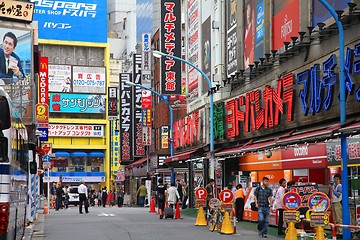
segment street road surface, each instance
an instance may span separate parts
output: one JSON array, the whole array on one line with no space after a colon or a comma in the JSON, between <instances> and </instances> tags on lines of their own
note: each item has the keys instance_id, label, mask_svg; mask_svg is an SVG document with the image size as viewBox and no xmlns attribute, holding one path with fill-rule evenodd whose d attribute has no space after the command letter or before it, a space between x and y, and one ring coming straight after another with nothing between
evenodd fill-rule
<instances>
[{"instance_id":1,"label":"street road surface","mask_svg":"<svg viewBox=\"0 0 360 240\"><path fill-rule=\"evenodd\" d=\"M207 227L201 227L195 226L195 219L190 217L185 216L181 219L174 220L170 219L164 219L160 220L158 215L154 213L149 213L149 208L135 208L125 207L121 208L113 207L112 208L92 207L89 210L89 214L78 214L78 207L71 207L67 210L62 210L58 211L50 210L50 214L45 216L44 238L51 240L61 240L65 239L78 240L89 240L93 239L98 240L111 240L115 239L128 240L217 240L221 239L232 240L237 240L242 239L246 240L261 239L256 232L244 230L238 228L238 234L234 235L223 235L216 232L210 232ZM268 239L279 239L270 236ZM42 238L36 237L35 240L39 240Z\"/></svg>"}]
</instances>

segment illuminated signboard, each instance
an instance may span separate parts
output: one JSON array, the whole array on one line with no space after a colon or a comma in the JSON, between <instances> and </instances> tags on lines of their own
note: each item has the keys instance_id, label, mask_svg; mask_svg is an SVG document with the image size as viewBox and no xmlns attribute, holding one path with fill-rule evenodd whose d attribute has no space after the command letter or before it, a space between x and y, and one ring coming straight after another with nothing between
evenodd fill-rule
<instances>
[{"instance_id":1,"label":"illuminated signboard","mask_svg":"<svg viewBox=\"0 0 360 240\"><path fill-rule=\"evenodd\" d=\"M293 74L288 74L277 80L277 87L273 87L269 85L266 85L263 90L259 89L250 91L243 95L226 102L226 110L227 114L226 118L227 126L227 138L232 138L240 135L241 123L243 126L244 132L248 132L258 130L263 126L265 128L271 128L280 124L280 114L286 115L286 119L289 123L293 118L293 101L294 97L293 78Z\"/></svg>"},{"instance_id":2,"label":"illuminated signboard","mask_svg":"<svg viewBox=\"0 0 360 240\"><path fill-rule=\"evenodd\" d=\"M104 126L102 125L78 125L58 124L49 124L49 136L70 137L103 137L104 135Z\"/></svg>"},{"instance_id":3,"label":"illuminated signboard","mask_svg":"<svg viewBox=\"0 0 360 240\"><path fill-rule=\"evenodd\" d=\"M102 95L79 94L71 94L63 93L65 94L55 93L50 93L50 112L52 113L56 112L67 113L96 113L105 114L105 99Z\"/></svg>"}]
</instances>

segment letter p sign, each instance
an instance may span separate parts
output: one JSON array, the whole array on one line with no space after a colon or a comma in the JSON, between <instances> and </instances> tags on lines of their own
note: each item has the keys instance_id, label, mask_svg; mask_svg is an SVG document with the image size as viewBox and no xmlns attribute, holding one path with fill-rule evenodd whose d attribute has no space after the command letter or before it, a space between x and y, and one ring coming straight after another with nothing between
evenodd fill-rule
<instances>
[{"instance_id":1,"label":"letter p sign","mask_svg":"<svg viewBox=\"0 0 360 240\"><path fill-rule=\"evenodd\" d=\"M220 199L223 203L229 203L233 201L234 196L231 190L224 190L222 191L221 192L219 197Z\"/></svg>"},{"instance_id":2,"label":"letter p sign","mask_svg":"<svg viewBox=\"0 0 360 240\"><path fill-rule=\"evenodd\" d=\"M195 193L197 199L205 199L207 196L207 192L205 188L198 188Z\"/></svg>"}]
</instances>

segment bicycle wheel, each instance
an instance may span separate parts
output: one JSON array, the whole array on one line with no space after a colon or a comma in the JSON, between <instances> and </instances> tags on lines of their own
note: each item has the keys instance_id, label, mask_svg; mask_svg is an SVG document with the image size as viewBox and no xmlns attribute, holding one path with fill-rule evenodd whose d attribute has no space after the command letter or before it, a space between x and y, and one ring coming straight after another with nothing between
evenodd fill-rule
<instances>
[{"instance_id":1,"label":"bicycle wheel","mask_svg":"<svg viewBox=\"0 0 360 240\"><path fill-rule=\"evenodd\" d=\"M211 218L210 226L212 227L211 230L211 232L215 232L214 231L216 227L216 213L214 213Z\"/></svg>"},{"instance_id":2,"label":"bicycle wheel","mask_svg":"<svg viewBox=\"0 0 360 240\"><path fill-rule=\"evenodd\" d=\"M216 223L218 231L219 232L221 232L222 222L222 216L221 212L218 212L216 218Z\"/></svg>"}]
</instances>

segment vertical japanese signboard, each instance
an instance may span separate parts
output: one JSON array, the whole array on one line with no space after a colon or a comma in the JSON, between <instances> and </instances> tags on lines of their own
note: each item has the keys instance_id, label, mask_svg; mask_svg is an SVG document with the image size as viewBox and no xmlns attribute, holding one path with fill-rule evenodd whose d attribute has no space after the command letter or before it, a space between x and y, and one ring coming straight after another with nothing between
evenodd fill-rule
<instances>
[{"instance_id":1,"label":"vertical japanese signboard","mask_svg":"<svg viewBox=\"0 0 360 240\"><path fill-rule=\"evenodd\" d=\"M179 57L181 56L181 9L180 0L166 0L162 1L161 10L161 51L167 54L172 55ZM162 83L161 94L181 94L181 62L170 58L162 58L162 78L161 85Z\"/></svg>"},{"instance_id":2,"label":"vertical japanese signboard","mask_svg":"<svg viewBox=\"0 0 360 240\"><path fill-rule=\"evenodd\" d=\"M229 76L233 74L237 71L238 65L238 59L239 57L238 52L239 54L238 47L239 45L237 33L237 1L235 0L228 0L227 2L226 0L227 17L226 15L227 21L227 37L226 35L227 43L227 57L226 61L227 69L227 75Z\"/></svg>"},{"instance_id":3,"label":"vertical japanese signboard","mask_svg":"<svg viewBox=\"0 0 360 240\"><path fill-rule=\"evenodd\" d=\"M145 154L145 149L142 140L142 95L143 89L136 87L134 87L135 91L133 101L134 107L134 111L135 113L133 117L133 142L134 156L144 156ZM139 54L134 54L133 57L133 82L136 84L142 84L141 79L141 55Z\"/></svg>"},{"instance_id":4,"label":"vertical japanese signboard","mask_svg":"<svg viewBox=\"0 0 360 240\"><path fill-rule=\"evenodd\" d=\"M214 109L214 123L213 121L214 127L214 140L224 140L225 138L225 125L224 106L225 106L224 102L220 102L222 103L215 104Z\"/></svg>"},{"instance_id":5,"label":"vertical japanese signboard","mask_svg":"<svg viewBox=\"0 0 360 240\"><path fill-rule=\"evenodd\" d=\"M189 36L188 43L188 61L198 67L199 49L199 0L188 0L188 21L189 27L188 25L187 35ZM197 70L192 67L188 66L188 91L189 99L188 97L189 102L194 101L198 96L198 89L199 75Z\"/></svg>"},{"instance_id":6,"label":"vertical japanese signboard","mask_svg":"<svg viewBox=\"0 0 360 240\"><path fill-rule=\"evenodd\" d=\"M117 93L117 87L108 87L108 119L111 120L116 120L118 116L118 112Z\"/></svg>"},{"instance_id":7,"label":"vertical japanese signboard","mask_svg":"<svg viewBox=\"0 0 360 240\"><path fill-rule=\"evenodd\" d=\"M210 16L203 22L202 27L202 44L201 42L202 48L202 54L203 72L207 75L210 80L211 78L211 28L211 16ZM209 85L207 82L205 78L202 81L202 94L203 94L207 93L209 89Z\"/></svg>"},{"instance_id":8,"label":"vertical japanese signboard","mask_svg":"<svg viewBox=\"0 0 360 240\"><path fill-rule=\"evenodd\" d=\"M161 129L161 149L165 149L169 148L169 126L162 126Z\"/></svg>"},{"instance_id":9,"label":"vertical japanese signboard","mask_svg":"<svg viewBox=\"0 0 360 240\"><path fill-rule=\"evenodd\" d=\"M114 174L116 174L119 168L118 164L119 160L119 131L117 131L116 120L114 122L114 119L111 123L111 169L112 167L111 172Z\"/></svg>"},{"instance_id":10,"label":"vertical japanese signboard","mask_svg":"<svg viewBox=\"0 0 360 240\"><path fill-rule=\"evenodd\" d=\"M142 51L141 76L142 85L148 88L151 88L151 58L152 60L151 53L151 34L149 33L143 33L142 36ZM151 123L150 121L150 126L147 121L151 117L152 99L152 95L151 91L146 90L142 88L142 118L143 126L149 126L151 127Z\"/></svg>"},{"instance_id":11,"label":"vertical japanese signboard","mask_svg":"<svg viewBox=\"0 0 360 240\"><path fill-rule=\"evenodd\" d=\"M134 107L132 99L134 95L132 86L125 85L122 81L131 81L131 73L121 73L120 76L120 156L122 165L127 165L133 161L133 123Z\"/></svg>"}]
</instances>

